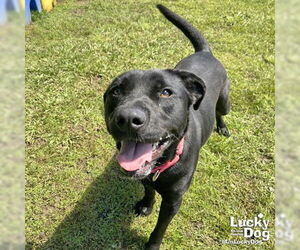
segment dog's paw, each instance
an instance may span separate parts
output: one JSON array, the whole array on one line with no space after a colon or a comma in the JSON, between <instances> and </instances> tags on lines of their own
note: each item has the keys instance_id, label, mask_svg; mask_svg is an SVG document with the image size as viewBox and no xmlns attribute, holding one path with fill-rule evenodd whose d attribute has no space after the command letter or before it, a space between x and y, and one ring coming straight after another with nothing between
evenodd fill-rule
<instances>
[{"instance_id":1,"label":"dog's paw","mask_svg":"<svg viewBox=\"0 0 300 250\"><path fill-rule=\"evenodd\" d=\"M137 202L134 208L135 212L136 215L139 216L147 216L151 214L153 205L146 204L142 199L141 201Z\"/></svg>"},{"instance_id":2,"label":"dog's paw","mask_svg":"<svg viewBox=\"0 0 300 250\"><path fill-rule=\"evenodd\" d=\"M217 127L217 132L221 135L226 137L230 137L230 135L229 131L227 127Z\"/></svg>"},{"instance_id":3,"label":"dog's paw","mask_svg":"<svg viewBox=\"0 0 300 250\"><path fill-rule=\"evenodd\" d=\"M145 244L145 248L143 249L148 250L159 250L160 248L160 244L152 244L148 242Z\"/></svg>"}]
</instances>

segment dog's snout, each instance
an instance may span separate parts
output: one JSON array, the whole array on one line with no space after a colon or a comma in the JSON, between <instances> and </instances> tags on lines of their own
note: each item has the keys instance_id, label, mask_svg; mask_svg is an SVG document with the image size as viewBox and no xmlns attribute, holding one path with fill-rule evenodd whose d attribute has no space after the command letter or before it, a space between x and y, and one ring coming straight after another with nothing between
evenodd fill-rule
<instances>
[{"instance_id":1,"label":"dog's snout","mask_svg":"<svg viewBox=\"0 0 300 250\"><path fill-rule=\"evenodd\" d=\"M147 120L145 112L139 109L123 109L125 110L121 110L116 117L116 123L120 130L124 131L127 129L132 129L136 130L144 126Z\"/></svg>"}]
</instances>

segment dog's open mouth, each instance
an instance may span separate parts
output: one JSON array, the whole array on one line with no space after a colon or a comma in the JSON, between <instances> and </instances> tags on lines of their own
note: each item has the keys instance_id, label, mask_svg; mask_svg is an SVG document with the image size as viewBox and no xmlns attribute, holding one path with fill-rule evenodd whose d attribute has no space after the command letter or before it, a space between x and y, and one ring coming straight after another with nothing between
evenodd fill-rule
<instances>
[{"instance_id":1,"label":"dog's open mouth","mask_svg":"<svg viewBox=\"0 0 300 250\"><path fill-rule=\"evenodd\" d=\"M150 163L152 162L160 157L165 149L167 148L170 143L170 136L163 137L165 138L160 138L158 142L152 143L146 143L142 142L130 141L125 140L121 142L121 146L119 154L117 155L117 159L121 167L127 171L135 171L144 169L146 173L150 170L152 164Z\"/></svg>"}]
</instances>

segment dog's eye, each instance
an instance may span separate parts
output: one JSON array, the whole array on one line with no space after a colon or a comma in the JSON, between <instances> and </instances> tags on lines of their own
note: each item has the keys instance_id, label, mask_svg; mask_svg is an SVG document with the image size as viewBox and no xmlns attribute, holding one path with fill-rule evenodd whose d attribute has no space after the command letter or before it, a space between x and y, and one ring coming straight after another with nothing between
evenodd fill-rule
<instances>
[{"instance_id":1,"label":"dog's eye","mask_svg":"<svg viewBox=\"0 0 300 250\"><path fill-rule=\"evenodd\" d=\"M165 89L160 93L160 97L166 98L170 97L173 93L170 89Z\"/></svg>"},{"instance_id":2,"label":"dog's eye","mask_svg":"<svg viewBox=\"0 0 300 250\"><path fill-rule=\"evenodd\" d=\"M119 88L114 88L112 91L112 95L115 96L119 96L121 92Z\"/></svg>"}]
</instances>

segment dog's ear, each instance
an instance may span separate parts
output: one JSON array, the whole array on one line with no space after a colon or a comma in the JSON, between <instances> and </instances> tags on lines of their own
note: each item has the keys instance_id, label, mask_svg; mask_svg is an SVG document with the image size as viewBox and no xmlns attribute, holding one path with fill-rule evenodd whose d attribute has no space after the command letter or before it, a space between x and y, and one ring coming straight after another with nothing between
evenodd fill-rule
<instances>
[{"instance_id":1,"label":"dog's ear","mask_svg":"<svg viewBox=\"0 0 300 250\"><path fill-rule=\"evenodd\" d=\"M193 106L193 107L196 111L199 107L201 102L202 101L205 94L206 88L204 81L200 78L194 74L190 72L178 70L173 70L183 81L186 88L189 92Z\"/></svg>"}]
</instances>

